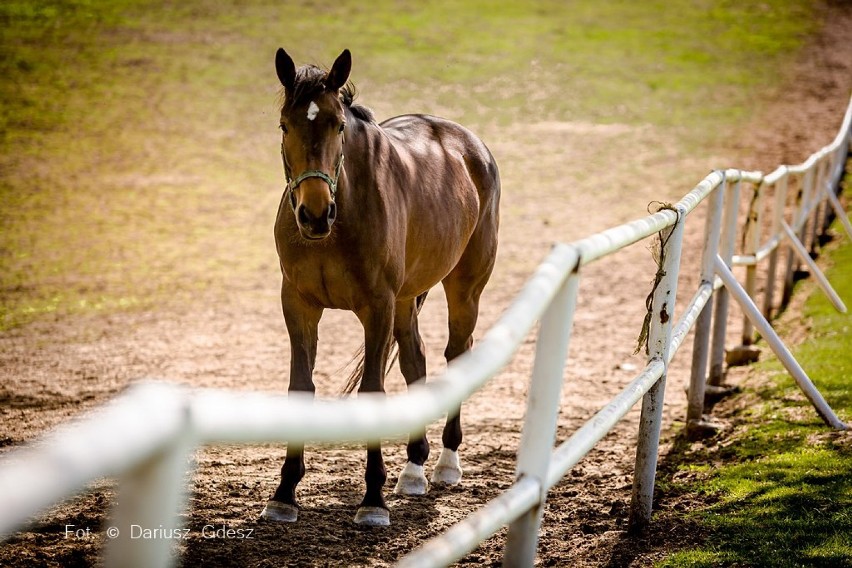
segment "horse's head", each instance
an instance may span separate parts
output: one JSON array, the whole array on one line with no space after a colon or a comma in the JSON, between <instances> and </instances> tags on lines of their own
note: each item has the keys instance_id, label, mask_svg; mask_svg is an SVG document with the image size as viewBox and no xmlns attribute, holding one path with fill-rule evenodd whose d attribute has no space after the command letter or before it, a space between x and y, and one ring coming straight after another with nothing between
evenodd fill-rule
<instances>
[{"instance_id":1,"label":"horse's head","mask_svg":"<svg viewBox=\"0 0 852 568\"><path fill-rule=\"evenodd\" d=\"M282 155L288 186L289 198L301 236L309 240L321 240L329 235L337 213L335 195L343 163L343 152L345 115L339 92L348 79L351 68L351 54L345 49L327 74L314 66L306 66L296 70L293 59L280 47L276 54L275 64L278 77L284 87L285 98L280 117L280 126L283 134Z\"/></svg>"}]
</instances>

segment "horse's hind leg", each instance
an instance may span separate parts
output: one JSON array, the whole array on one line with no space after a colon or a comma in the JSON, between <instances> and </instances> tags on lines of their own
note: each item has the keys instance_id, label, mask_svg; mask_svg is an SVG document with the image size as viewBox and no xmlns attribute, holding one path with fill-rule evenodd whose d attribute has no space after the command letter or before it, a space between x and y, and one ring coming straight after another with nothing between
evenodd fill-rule
<instances>
[{"instance_id":1,"label":"horse's hind leg","mask_svg":"<svg viewBox=\"0 0 852 568\"><path fill-rule=\"evenodd\" d=\"M459 263L443 281L448 304L449 324L449 339L445 352L448 363L472 347L473 341L473 332L478 318L479 300L493 268L494 260L493 252L496 248L496 230L493 238L480 234L472 240ZM442 435L443 448L431 478L432 483L454 485L460 482L462 475L458 454L458 449L462 441L462 432L459 408L448 416Z\"/></svg>"},{"instance_id":2,"label":"horse's hind leg","mask_svg":"<svg viewBox=\"0 0 852 568\"><path fill-rule=\"evenodd\" d=\"M418 328L417 316L425 294L416 299L401 301L396 304L394 327L394 337L399 347L399 363L401 371L408 385L426 376L426 366L424 346ZM429 454L429 444L424 431L410 435L407 450L408 462L400 475L394 490L396 494L413 495L421 495L427 493L428 485L423 466Z\"/></svg>"}]
</instances>

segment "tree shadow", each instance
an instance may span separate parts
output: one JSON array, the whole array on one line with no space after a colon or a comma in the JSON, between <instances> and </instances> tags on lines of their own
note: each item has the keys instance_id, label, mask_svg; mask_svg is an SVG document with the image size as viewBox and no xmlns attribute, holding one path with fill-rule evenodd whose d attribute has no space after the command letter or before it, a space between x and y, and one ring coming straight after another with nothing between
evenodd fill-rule
<instances>
[{"instance_id":1,"label":"tree shadow","mask_svg":"<svg viewBox=\"0 0 852 568\"><path fill-rule=\"evenodd\" d=\"M679 435L670 451L659 464L654 503L655 509L651 524L645 531L635 535L621 534L606 565L611 568L636 565L639 559L656 558L660 559L679 551L696 551L702 559L696 565L719 566L852 566L852 557L849 553L852 520L852 450L844 444L827 444L815 450L805 436L792 443L789 439L759 462L752 456L745 457L725 444L697 447ZM704 474L690 473L695 465L726 464L726 487L736 487L736 499L709 491L700 478Z\"/></svg>"}]
</instances>

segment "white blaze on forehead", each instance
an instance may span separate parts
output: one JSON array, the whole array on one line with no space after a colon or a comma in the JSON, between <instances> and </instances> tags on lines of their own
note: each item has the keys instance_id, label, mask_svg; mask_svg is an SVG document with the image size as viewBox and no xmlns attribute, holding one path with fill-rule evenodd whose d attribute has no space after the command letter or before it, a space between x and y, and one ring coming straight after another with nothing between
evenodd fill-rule
<instances>
[{"instance_id":1,"label":"white blaze on forehead","mask_svg":"<svg viewBox=\"0 0 852 568\"><path fill-rule=\"evenodd\" d=\"M307 116L308 120L313 121L316 117L319 112L319 108L313 100L308 107Z\"/></svg>"}]
</instances>

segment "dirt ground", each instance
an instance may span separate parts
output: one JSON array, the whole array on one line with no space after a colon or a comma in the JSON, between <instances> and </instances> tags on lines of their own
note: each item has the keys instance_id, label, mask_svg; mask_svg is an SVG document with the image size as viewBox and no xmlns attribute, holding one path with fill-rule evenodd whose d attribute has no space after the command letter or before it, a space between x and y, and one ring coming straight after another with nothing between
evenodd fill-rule
<instances>
[{"instance_id":1,"label":"dirt ground","mask_svg":"<svg viewBox=\"0 0 852 568\"><path fill-rule=\"evenodd\" d=\"M483 300L478 337L498 318L554 241L568 241L643 215L649 201L678 199L714 167L773 168L781 162L797 163L834 137L852 87L852 4L839 2L829 5L824 30L809 43L787 81L732 140L724 154L684 158L650 127L545 122L529 127L496 127L482 134L501 164L504 186L518 188L504 198L499 263ZM197 451L185 520L190 537L176 547L185 566L386 566L482 505L511 484L534 348L531 337L506 369L463 406L464 441L460 452L465 475L460 487L434 489L422 498L388 496L393 526L383 529L357 528L351 520L362 492L365 451L359 446L308 446L306 475L298 490L302 508L298 523L289 526L257 523L258 514L275 487L285 445L210 446ZM268 273L228 297L205 298L179 309L42 320L0 335L0 447L7 452L109 399L143 376L198 386L285 392L289 353L284 325L278 309L276 276ZM634 409L549 495L539 542L537 566L648 566L684 544L700 541L702 534L667 512L687 511L693 497L657 495L658 521L639 539L625 535L632 476L638 410ZM632 378L643 359L632 354L654 268L647 246L640 245L584 269L561 407L558 442L563 441ZM97 563L115 496L113 480L101 480L85 494L50 509L0 547L0 566L85 566ZM327 312L322 322L316 382L320 396L334 396L344 380L340 371L361 342L361 328L352 314ZM671 368L666 396L664 451L671 445L674 428L685 418L690 339ZM432 292L420 320L431 373L440 372L447 333L442 291ZM700 215L687 225L687 267L679 285L681 298L689 298L696 282L697 249L703 227ZM601 152L612 156L592 181L551 177L561 163L599 162ZM505 540L503 530L462 560L462 564L499 565ZM405 461L404 440L391 440L384 444L389 493ZM204 538L206 525L253 530L251 539ZM427 430L432 447L427 473L440 452L440 423ZM672 179L660 167L673 160L692 177ZM66 538L65 525L91 528L90 538ZM581 186L587 191L540 192L556 183ZM391 394L405 388L396 370L386 382ZM270 228L277 204L268 203ZM534 170L526 167L530 155L537 157ZM597 207L602 198L612 206Z\"/></svg>"}]
</instances>

